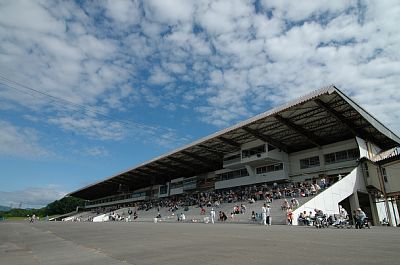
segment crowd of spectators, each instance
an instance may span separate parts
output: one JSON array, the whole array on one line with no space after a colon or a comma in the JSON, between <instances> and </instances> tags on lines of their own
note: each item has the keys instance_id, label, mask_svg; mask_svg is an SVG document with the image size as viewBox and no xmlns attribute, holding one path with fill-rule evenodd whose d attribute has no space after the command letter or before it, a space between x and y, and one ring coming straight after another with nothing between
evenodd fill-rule
<instances>
[{"instance_id":1,"label":"crowd of spectators","mask_svg":"<svg viewBox=\"0 0 400 265\"><path fill-rule=\"evenodd\" d=\"M198 192L190 194L172 196L148 201L143 201L130 204L128 206L135 209L135 217L137 217L136 211L148 211L155 208L159 214L162 209L172 213L186 211L191 207L198 207L200 214L206 214L206 208L219 208L221 204L228 203L236 203L231 213L232 220L235 214L242 214L246 212L245 202L251 204L259 201L263 201L271 204L273 200L284 199L281 206L282 210L287 211L288 221L290 224L293 218L291 214L292 210L299 206L298 197L306 197L316 195L320 190L329 186L324 177L317 180L292 183L282 183L262 184L238 187L222 190L216 190L204 192ZM111 207L100 207L92 210L94 214L108 213L113 213L123 206L113 206ZM216 220L226 221L227 217L226 213L220 212ZM121 216L115 216L116 221Z\"/></svg>"},{"instance_id":2,"label":"crowd of spectators","mask_svg":"<svg viewBox=\"0 0 400 265\"><path fill-rule=\"evenodd\" d=\"M285 209L297 207L298 203L296 197L306 197L315 195L322 189L328 186L324 178L312 182L282 183L281 184L275 183L269 185L265 184L233 188L224 190L217 190L205 192L200 192L191 194L181 195L155 200L135 203L135 205L138 210L143 210L147 211L156 207L159 212L161 208L168 208L168 211L173 212L183 208L187 211L189 206L195 206L202 209L205 207L214 207L218 208L223 203L240 203L245 202L252 203L261 200L271 203L274 199L292 198L290 203L285 208Z\"/></svg>"}]
</instances>

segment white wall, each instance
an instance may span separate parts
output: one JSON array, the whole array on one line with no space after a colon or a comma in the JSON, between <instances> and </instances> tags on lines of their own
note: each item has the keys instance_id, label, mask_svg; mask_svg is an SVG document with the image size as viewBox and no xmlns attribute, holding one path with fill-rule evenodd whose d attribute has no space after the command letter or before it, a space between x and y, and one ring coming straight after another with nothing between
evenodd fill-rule
<instances>
[{"instance_id":1,"label":"white wall","mask_svg":"<svg viewBox=\"0 0 400 265\"><path fill-rule=\"evenodd\" d=\"M358 137L356 137L356 139L360 152L360 158L364 157L368 158L369 157L368 153L368 149L366 141Z\"/></svg>"},{"instance_id":2,"label":"white wall","mask_svg":"<svg viewBox=\"0 0 400 265\"><path fill-rule=\"evenodd\" d=\"M327 154L340 151L356 148L358 148L357 144L354 138L349 140L343 141L328 145L323 146L320 148L314 148L292 153L289 156L289 175L292 176L314 173L323 172L333 170L339 168L354 167L356 164L355 160L347 161L326 165L325 166L324 159L324 155ZM315 156L319 156L320 164L319 166L302 169L300 169L300 160L307 158L313 157Z\"/></svg>"},{"instance_id":3,"label":"white wall","mask_svg":"<svg viewBox=\"0 0 400 265\"><path fill-rule=\"evenodd\" d=\"M385 186L386 190L387 193L396 192L400 191L400 160L397 160L392 163L384 165L381 167L385 168L388 182L385 182Z\"/></svg>"},{"instance_id":4,"label":"white wall","mask_svg":"<svg viewBox=\"0 0 400 265\"><path fill-rule=\"evenodd\" d=\"M170 195L174 195L181 194L184 192L183 189L183 187L179 187L181 188L170 189Z\"/></svg>"},{"instance_id":5,"label":"white wall","mask_svg":"<svg viewBox=\"0 0 400 265\"><path fill-rule=\"evenodd\" d=\"M172 183L180 182L183 181L184 178L182 177L174 179L172 179L171 182Z\"/></svg>"}]
</instances>

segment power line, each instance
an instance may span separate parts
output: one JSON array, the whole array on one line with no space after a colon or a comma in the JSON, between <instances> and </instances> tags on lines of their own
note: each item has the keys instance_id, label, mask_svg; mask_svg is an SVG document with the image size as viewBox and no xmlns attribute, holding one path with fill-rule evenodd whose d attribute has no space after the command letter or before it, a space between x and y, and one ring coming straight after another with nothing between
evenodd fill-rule
<instances>
[{"instance_id":1,"label":"power line","mask_svg":"<svg viewBox=\"0 0 400 265\"><path fill-rule=\"evenodd\" d=\"M159 126L156 127L136 122L123 120L112 117L104 113L94 109L90 107L85 106L60 97L54 96L18 82L10 79L6 77L0 73L0 85L2 85L28 95L35 97L35 93L44 97L52 99L52 103L62 102L62 105L58 104L66 109L65 103L78 109L84 110L85 112L78 112L86 116L93 117L87 114L86 111L100 116L109 120L116 121L123 124L127 126L133 125L137 128L152 130L160 129L162 130L169 131L171 130L167 128L163 128ZM24 90L20 89L21 86Z\"/></svg>"}]
</instances>

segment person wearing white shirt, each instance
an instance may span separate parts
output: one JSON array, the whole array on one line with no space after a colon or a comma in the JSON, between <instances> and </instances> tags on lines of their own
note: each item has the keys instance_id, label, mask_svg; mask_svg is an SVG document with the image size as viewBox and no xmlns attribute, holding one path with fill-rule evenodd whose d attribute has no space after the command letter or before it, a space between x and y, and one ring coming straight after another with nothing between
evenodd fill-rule
<instances>
[{"instance_id":1,"label":"person wearing white shirt","mask_svg":"<svg viewBox=\"0 0 400 265\"><path fill-rule=\"evenodd\" d=\"M271 224L271 209L269 204L268 203L266 210L266 221L270 227Z\"/></svg>"},{"instance_id":2,"label":"person wearing white shirt","mask_svg":"<svg viewBox=\"0 0 400 265\"><path fill-rule=\"evenodd\" d=\"M210 215L212 224L214 224L215 220L215 210L212 208L210 212Z\"/></svg>"},{"instance_id":3,"label":"person wearing white shirt","mask_svg":"<svg viewBox=\"0 0 400 265\"><path fill-rule=\"evenodd\" d=\"M265 202L264 204L261 210L262 210L262 223L263 225L267 225L266 221L267 215L267 208Z\"/></svg>"}]
</instances>

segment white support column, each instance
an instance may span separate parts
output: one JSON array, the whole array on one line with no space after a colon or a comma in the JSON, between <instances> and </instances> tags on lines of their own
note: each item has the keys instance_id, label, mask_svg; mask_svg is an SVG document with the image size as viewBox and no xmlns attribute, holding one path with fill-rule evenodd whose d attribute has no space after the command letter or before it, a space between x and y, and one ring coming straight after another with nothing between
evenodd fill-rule
<instances>
[{"instance_id":1,"label":"white support column","mask_svg":"<svg viewBox=\"0 0 400 265\"><path fill-rule=\"evenodd\" d=\"M245 169L246 168L248 172L250 177L254 177L255 175L254 171L251 166L247 165L245 165Z\"/></svg>"}]
</instances>

